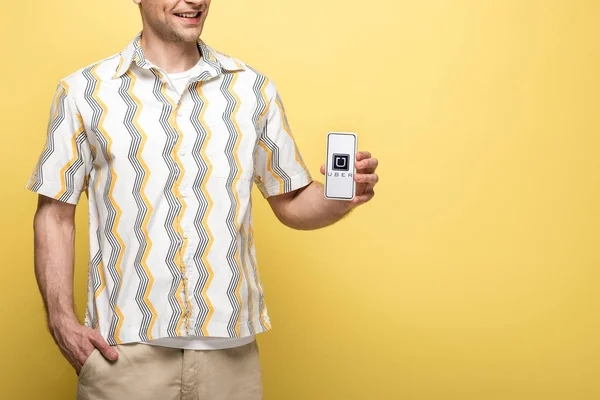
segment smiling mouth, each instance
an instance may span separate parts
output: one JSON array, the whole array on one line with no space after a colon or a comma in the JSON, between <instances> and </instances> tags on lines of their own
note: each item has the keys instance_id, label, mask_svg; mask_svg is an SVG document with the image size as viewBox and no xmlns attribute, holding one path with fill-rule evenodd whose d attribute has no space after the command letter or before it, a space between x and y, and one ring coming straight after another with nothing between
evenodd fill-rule
<instances>
[{"instance_id":1,"label":"smiling mouth","mask_svg":"<svg viewBox=\"0 0 600 400\"><path fill-rule=\"evenodd\" d=\"M183 18L192 19L197 18L200 16L200 12L195 12L197 13L175 13L176 16Z\"/></svg>"}]
</instances>

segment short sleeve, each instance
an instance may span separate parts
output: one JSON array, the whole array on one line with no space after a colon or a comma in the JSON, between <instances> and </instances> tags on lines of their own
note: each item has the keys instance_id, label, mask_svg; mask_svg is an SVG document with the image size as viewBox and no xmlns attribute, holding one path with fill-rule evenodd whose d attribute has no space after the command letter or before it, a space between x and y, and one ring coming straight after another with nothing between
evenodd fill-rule
<instances>
[{"instance_id":1,"label":"short sleeve","mask_svg":"<svg viewBox=\"0 0 600 400\"><path fill-rule=\"evenodd\" d=\"M267 94L270 94L263 126L254 157L254 181L265 198L275 195L283 194L304 187L312 182L312 178L305 164L292 134L285 112L284 105L274 84L270 81L267 87Z\"/></svg>"},{"instance_id":2,"label":"short sleeve","mask_svg":"<svg viewBox=\"0 0 600 400\"><path fill-rule=\"evenodd\" d=\"M66 82L62 81L58 85L51 107L45 145L32 174L26 186L31 191L71 204L77 204L82 191L87 190L88 175L91 169L91 152L81 115L78 111L69 87Z\"/></svg>"}]
</instances>

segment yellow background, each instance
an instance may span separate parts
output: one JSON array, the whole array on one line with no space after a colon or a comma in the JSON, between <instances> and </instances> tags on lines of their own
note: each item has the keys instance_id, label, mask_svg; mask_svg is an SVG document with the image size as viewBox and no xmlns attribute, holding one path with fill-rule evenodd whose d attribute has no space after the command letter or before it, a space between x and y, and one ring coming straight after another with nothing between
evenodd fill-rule
<instances>
[{"instance_id":1,"label":"yellow background","mask_svg":"<svg viewBox=\"0 0 600 400\"><path fill-rule=\"evenodd\" d=\"M600 203L600 0L548 0L344 1L215 0L203 38L211 45L246 62L271 76L278 85L300 148L315 177L325 157L325 134L331 130L356 131L360 148L369 150L382 161L376 199L333 227L314 232L297 232L281 226L255 191L255 217L261 273L274 329L260 338L266 400L368 400L391 399L426 400L600 400L600 252L599 247ZM33 272L32 219L37 197L23 189L43 144L49 107L56 81L77 69L121 50L140 28L138 10L129 0L3 2L0 18L2 61L0 203L1 399L73 399L77 379L47 333ZM83 316L87 258L86 205L82 203L77 213L76 298L79 315Z\"/></svg>"}]
</instances>

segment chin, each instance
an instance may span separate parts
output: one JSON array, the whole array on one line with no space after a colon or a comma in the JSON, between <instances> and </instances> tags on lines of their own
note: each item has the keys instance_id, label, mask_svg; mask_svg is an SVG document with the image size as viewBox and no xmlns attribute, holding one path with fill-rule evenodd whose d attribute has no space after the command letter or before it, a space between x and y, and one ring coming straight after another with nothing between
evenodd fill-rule
<instances>
[{"instance_id":1,"label":"chin","mask_svg":"<svg viewBox=\"0 0 600 400\"><path fill-rule=\"evenodd\" d=\"M182 32L178 35L181 41L186 42L196 42L200 36L202 32L202 30L193 30L195 31Z\"/></svg>"}]
</instances>

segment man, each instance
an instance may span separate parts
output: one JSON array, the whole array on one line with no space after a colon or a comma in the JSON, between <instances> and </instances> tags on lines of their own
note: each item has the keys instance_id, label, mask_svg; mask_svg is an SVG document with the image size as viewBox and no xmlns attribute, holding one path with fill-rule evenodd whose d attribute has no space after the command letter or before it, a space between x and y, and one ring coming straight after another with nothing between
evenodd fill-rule
<instances>
[{"instance_id":1,"label":"man","mask_svg":"<svg viewBox=\"0 0 600 400\"><path fill-rule=\"evenodd\" d=\"M271 328L257 267L251 216L251 189L254 181L280 221L291 228L307 230L328 226L374 196L377 161L367 152L357 153L357 195L353 202L326 200L322 184L313 181L294 142L277 89L270 79L240 61L215 51L199 38L209 11L210 0L134 0L140 7L144 30L120 53L82 69L60 81L52 106L46 145L27 187L40 195L35 220L35 272L48 316L49 329L61 351L79 376L78 399L171 399L250 400L262 398L261 376L255 335ZM82 191L86 193L89 203L90 254L87 308L83 327L77 320L73 305L74 212Z\"/></svg>"}]
</instances>

